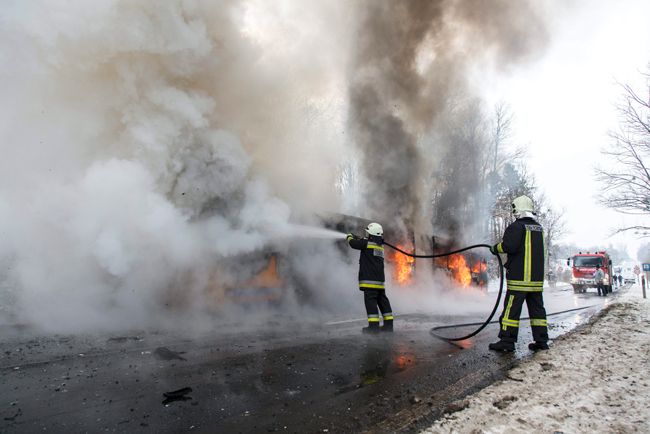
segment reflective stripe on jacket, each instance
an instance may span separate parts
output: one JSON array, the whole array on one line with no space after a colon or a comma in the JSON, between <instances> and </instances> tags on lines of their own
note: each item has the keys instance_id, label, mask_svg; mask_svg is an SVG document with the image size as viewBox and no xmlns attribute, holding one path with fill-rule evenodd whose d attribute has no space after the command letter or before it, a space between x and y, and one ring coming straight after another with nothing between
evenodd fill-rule
<instances>
[{"instance_id":1,"label":"reflective stripe on jacket","mask_svg":"<svg viewBox=\"0 0 650 434\"><path fill-rule=\"evenodd\" d=\"M518 219L506 228L502 242L496 245L496 250L500 253L506 253L508 257L505 266L507 270L506 276L508 290L534 292L543 291L545 252L545 245L543 229L539 223L530 217Z\"/></svg>"},{"instance_id":2,"label":"reflective stripe on jacket","mask_svg":"<svg viewBox=\"0 0 650 434\"><path fill-rule=\"evenodd\" d=\"M384 252L383 241L381 237L369 236L369 238L360 239L348 236L347 240L349 244L353 249L360 250L359 267L358 277L360 290L371 289L385 289L384 283L385 279L384 270Z\"/></svg>"}]
</instances>

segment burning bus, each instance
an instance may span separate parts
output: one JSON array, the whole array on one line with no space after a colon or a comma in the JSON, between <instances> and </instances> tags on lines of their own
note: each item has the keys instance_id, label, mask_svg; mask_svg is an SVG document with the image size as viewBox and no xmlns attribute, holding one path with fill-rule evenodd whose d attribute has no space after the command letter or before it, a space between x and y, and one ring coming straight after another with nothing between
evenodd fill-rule
<instances>
[{"instance_id":1,"label":"burning bus","mask_svg":"<svg viewBox=\"0 0 650 434\"><path fill-rule=\"evenodd\" d=\"M225 303L233 303L242 305L281 304L287 297L288 291L292 291L298 302L305 304L312 302L314 292L319 290L316 284L301 276L300 270L295 270L296 264L292 265L291 257L302 253L289 241L230 258L222 258L212 271L207 287L207 295L212 304L219 306ZM387 275L394 287L408 287L416 283L416 270L439 271L445 273L455 286L478 288L486 292L488 279L487 259L476 252L467 252L431 259L416 259L386 247L385 256ZM457 245L444 239L431 236L416 236L411 230L404 234L386 226L384 237L406 252L416 251L420 254L436 254L458 249ZM348 215L330 214L321 217L321 226L344 233L357 232L362 228L366 227L370 220ZM333 246L343 262L352 263L358 257L341 241Z\"/></svg>"},{"instance_id":2,"label":"burning bus","mask_svg":"<svg viewBox=\"0 0 650 434\"><path fill-rule=\"evenodd\" d=\"M385 254L386 265L392 278L394 284L401 288L414 284L416 275L416 267L426 266L433 270L443 270L455 284L462 287L477 287L485 291L487 290L488 276L487 258L478 253L472 252L465 252L448 256L430 259L421 259L417 261L412 257L391 249L387 248ZM416 252L427 255L443 253L449 251L456 250L460 247L448 240L430 235L417 235L412 231L400 231L390 227L390 225L384 225L384 238L406 252ZM346 215L339 215L333 214L322 220L324 226L343 232L354 232L366 226L372 220Z\"/></svg>"},{"instance_id":3,"label":"burning bus","mask_svg":"<svg viewBox=\"0 0 650 434\"><path fill-rule=\"evenodd\" d=\"M434 259L435 268L446 270L454 281L458 283L463 287L473 286L478 287L486 291L488 280L488 272L487 259L479 254L464 252Z\"/></svg>"},{"instance_id":4,"label":"burning bus","mask_svg":"<svg viewBox=\"0 0 650 434\"><path fill-rule=\"evenodd\" d=\"M275 249L267 251L253 252L230 258L222 258L211 272L206 288L207 298L214 307L229 303L244 305L274 304L282 302L289 285L288 274L288 268L280 253Z\"/></svg>"}]
</instances>

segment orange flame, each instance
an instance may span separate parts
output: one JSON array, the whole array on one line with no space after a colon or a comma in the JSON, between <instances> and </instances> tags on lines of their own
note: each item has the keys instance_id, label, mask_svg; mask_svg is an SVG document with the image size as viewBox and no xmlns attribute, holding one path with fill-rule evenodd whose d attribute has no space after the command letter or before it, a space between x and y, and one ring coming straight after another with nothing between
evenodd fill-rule
<instances>
[{"instance_id":1,"label":"orange flame","mask_svg":"<svg viewBox=\"0 0 650 434\"><path fill-rule=\"evenodd\" d=\"M249 287L258 287L262 288L275 287L279 287L283 285L283 283L278 274L277 260L276 255L272 255L266 267L250 280L241 283L242 286Z\"/></svg>"},{"instance_id":2,"label":"orange flame","mask_svg":"<svg viewBox=\"0 0 650 434\"><path fill-rule=\"evenodd\" d=\"M249 303L279 300L283 295L283 290L285 283L280 276L278 268L278 257L274 254L269 257L265 267L250 279L239 281L233 280L226 284L223 290L223 300L226 300L239 303Z\"/></svg>"},{"instance_id":3,"label":"orange flame","mask_svg":"<svg viewBox=\"0 0 650 434\"><path fill-rule=\"evenodd\" d=\"M412 281L414 269L414 263L415 259L411 257L398 252L395 252L393 256L394 268L394 278L397 283L401 286L407 285ZM402 245L398 245L399 248L403 250L408 251L406 247Z\"/></svg>"},{"instance_id":4,"label":"orange flame","mask_svg":"<svg viewBox=\"0 0 650 434\"><path fill-rule=\"evenodd\" d=\"M472 276L476 278L475 283L479 286L484 288L487 284L487 262L484 260L478 260L473 264L472 269Z\"/></svg>"},{"instance_id":5,"label":"orange flame","mask_svg":"<svg viewBox=\"0 0 650 434\"><path fill-rule=\"evenodd\" d=\"M452 273L453 278L458 282L464 287L471 285L472 278L470 269L467 264L466 260L464 256L460 254L454 254L449 257L448 266Z\"/></svg>"},{"instance_id":6,"label":"orange flame","mask_svg":"<svg viewBox=\"0 0 650 434\"><path fill-rule=\"evenodd\" d=\"M487 271L487 263L482 261L476 261L472 267L472 272L475 273L483 273Z\"/></svg>"}]
</instances>

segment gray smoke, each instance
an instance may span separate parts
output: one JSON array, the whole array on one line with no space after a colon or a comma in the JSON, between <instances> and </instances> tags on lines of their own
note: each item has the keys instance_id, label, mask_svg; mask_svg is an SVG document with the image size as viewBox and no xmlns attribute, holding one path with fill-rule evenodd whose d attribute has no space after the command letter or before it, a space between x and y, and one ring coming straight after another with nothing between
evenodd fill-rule
<instances>
[{"instance_id":1,"label":"gray smoke","mask_svg":"<svg viewBox=\"0 0 650 434\"><path fill-rule=\"evenodd\" d=\"M283 249L277 242L282 234L299 235L288 223L294 210L338 209L335 182L343 143L338 139L343 123L340 84L344 79L348 14L336 3L323 3L313 10L297 4L278 9L268 2L183 0L154 3L145 0L47 1L24 2L6 1L0 11L0 75L5 103L0 110L0 320L37 324L52 328L144 325L163 320L160 308L169 305L207 311L220 302L222 283L229 279L228 259L251 253ZM321 37L334 23L341 27L341 40Z\"/></svg>"},{"instance_id":2,"label":"gray smoke","mask_svg":"<svg viewBox=\"0 0 650 434\"><path fill-rule=\"evenodd\" d=\"M360 150L368 202L357 213L411 226L424 218L431 189L430 172L444 162L453 141L435 129L451 117L447 104L455 94L472 93L468 70L493 62L498 68L525 58L544 37L540 23L528 3L465 1L369 1L353 5L338 1L300 2L181 0L154 2L143 0L6 1L0 9L0 78L4 100L0 114L0 322L32 323L52 329L143 326L168 321L167 306L181 307L194 322L197 312L220 310L224 283L234 269L248 276L264 251L291 251L286 239L302 232L289 223L294 216L341 209L340 182L343 155L354 161L355 153L346 148L352 138ZM354 264L345 259L330 240L306 243L294 258L302 281L319 289L315 298L325 306L340 306L342 299L356 297Z\"/></svg>"},{"instance_id":3,"label":"gray smoke","mask_svg":"<svg viewBox=\"0 0 650 434\"><path fill-rule=\"evenodd\" d=\"M483 68L503 70L538 53L546 38L540 14L534 7L535 2L427 0L369 1L364 3L350 83L350 104L349 123L354 134L354 141L361 150L364 174L368 184L365 201L372 211L373 216L395 227L416 227L430 234L432 213L429 205L434 195L455 195L467 203L465 188L477 192L476 185L461 186L468 172L481 164L483 156L464 146L458 134L449 134L448 124L461 125L464 117L473 115L454 110L461 100L471 100L480 93L480 84L471 83L470 77L481 77L475 72ZM433 185L432 177L440 179L440 172L446 172L445 183ZM446 200L443 205L452 209L459 204ZM445 219L446 225L455 226L454 216ZM462 165L466 171L450 169L448 165Z\"/></svg>"}]
</instances>

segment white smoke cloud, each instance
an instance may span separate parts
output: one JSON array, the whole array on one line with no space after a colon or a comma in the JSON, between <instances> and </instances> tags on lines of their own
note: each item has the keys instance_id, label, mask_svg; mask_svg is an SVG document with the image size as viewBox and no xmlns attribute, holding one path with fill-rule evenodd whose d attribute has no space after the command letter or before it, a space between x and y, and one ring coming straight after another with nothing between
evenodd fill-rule
<instances>
[{"instance_id":1,"label":"white smoke cloud","mask_svg":"<svg viewBox=\"0 0 650 434\"><path fill-rule=\"evenodd\" d=\"M341 209L338 185L358 193L375 178L357 174L359 150L377 157L384 168L398 167L391 154L350 145L360 126L351 127L348 100L354 71L365 61L357 48L366 3L353 6L345 2L169 0L161 3L144 0L41 0L34 1L6 0L0 10L0 79L4 104L0 108L0 312L0 321L33 323L50 329L107 328L160 324L168 304L199 313L215 305L217 273L232 258L268 248L292 250L277 240L307 232L288 223L293 215ZM344 300L357 299L355 262L346 261L328 240L298 247L291 259L303 280L322 290L313 298L323 306L340 310ZM457 63L465 68L465 61L434 64L436 60L421 60L420 68L446 74L429 74L444 91ZM344 204L364 215L364 204L347 196ZM444 104L433 88L418 99ZM390 151L396 148L388 133L383 139ZM380 39L385 33L379 22L373 24ZM413 145L412 162L423 161ZM429 125L429 109L421 116ZM417 58L419 42L411 52ZM391 83L399 86L399 75ZM408 32L408 23L399 28Z\"/></svg>"},{"instance_id":2,"label":"white smoke cloud","mask_svg":"<svg viewBox=\"0 0 650 434\"><path fill-rule=\"evenodd\" d=\"M286 5L271 11L265 2L221 2L181 0L156 4L146 1L103 0L94 2L76 1L6 2L0 14L0 72L6 104L0 109L0 257L3 300L11 305L12 320L37 324L55 329L89 326L144 325L155 319L157 309L181 293L187 304L201 306L211 270L221 257L255 251L268 245L273 233L285 232L292 208L336 207L335 181L340 147L341 97L337 90L344 54L329 56L339 44L311 32L327 27L343 10L329 3L313 8ZM279 35L276 39L262 40L245 29L251 21L262 20L269 29L258 36ZM316 48L323 56L304 56Z\"/></svg>"}]
</instances>

